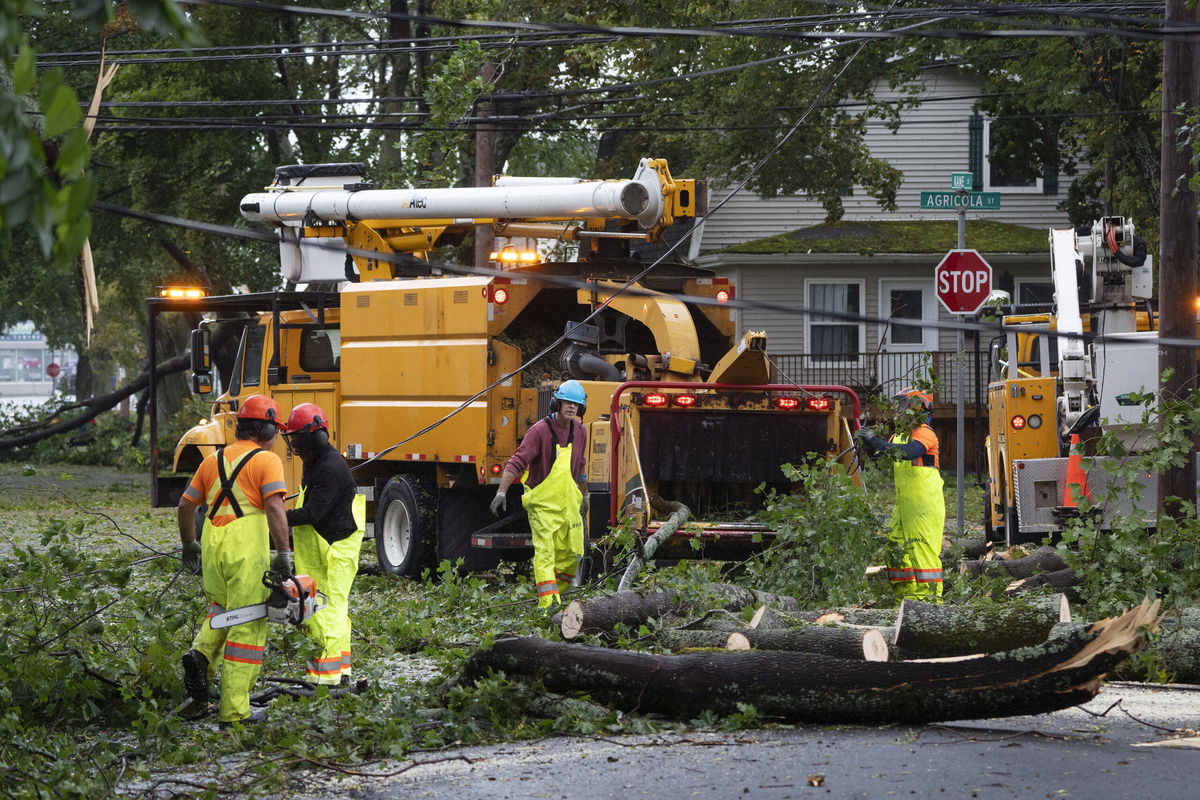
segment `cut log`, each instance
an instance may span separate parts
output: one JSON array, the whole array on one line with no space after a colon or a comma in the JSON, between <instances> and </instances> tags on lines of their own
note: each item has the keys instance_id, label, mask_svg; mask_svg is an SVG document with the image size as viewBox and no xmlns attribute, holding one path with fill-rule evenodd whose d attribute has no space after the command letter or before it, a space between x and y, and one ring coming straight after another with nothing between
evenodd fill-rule
<instances>
[{"instance_id":1,"label":"cut log","mask_svg":"<svg viewBox=\"0 0 1200 800\"><path fill-rule=\"evenodd\" d=\"M619 710L666 714L678 719L694 719L698 712L734 713L740 704L752 704L762 716L794 722L879 724L928 722L1043 713L1087 702L1098 693L1104 674L1139 646L1138 628L1157 625L1158 602L1146 602L1116 618L1098 622L1089 629L1014 652L936 663L852 661L814 653L758 651L667 656L548 641L536 637L502 638L470 656L456 684L471 684L493 671L539 683L551 692L583 692L595 700Z\"/></svg>"},{"instance_id":2,"label":"cut log","mask_svg":"<svg viewBox=\"0 0 1200 800\"><path fill-rule=\"evenodd\" d=\"M799 604L795 599L727 584L710 584L705 592L694 595L683 595L674 591L641 594L631 591L619 592L590 600L585 604L574 600L563 612L560 629L564 639L571 640L584 633L601 634L612 632L619 624L634 627L654 618L716 608L736 611L745 607L765 604L787 610L797 610Z\"/></svg>"},{"instance_id":3,"label":"cut log","mask_svg":"<svg viewBox=\"0 0 1200 800\"><path fill-rule=\"evenodd\" d=\"M833 608L813 611L795 611L783 612L770 608L763 616L758 627L787 628L798 625L842 623L875 627L889 627L894 625L898 609L848 608Z\"/></svg>"},{"instance_id":4,"label":"cut log","mask_svg":"<svg viewBox=\"0 0 1200 800\"><path fill-rule=\"evenodd\" d=\"M735 634L728 631L702 630L686 630L675 628L664 628L655 632L654 639L663 649L675 652L682 650L694 648L725 648L730 637Z\"/></svg>"},{"instance_id":5,"label":"cut log","mask_svg":"<svg viewBox=\"0 0 1200 800\"><path fill-rule=\"evenodd\" d=\"M1010 596L1043 586L1049 586L1060 591L1067 592L1082 583L1082 579L1073 570L1068 568L1039 574L1012 582L1005 588L1005 593Z\"/></svg>"},{"instance_id":6,"label":"cut log","mask_svg":"<svg viewBox=\"0 0 1200 800\"><path fill-rule=\"evenodd\" d=\"M1030 554L1023 557L1012 559L1000 559L987 561L971 560L960 562L958 570L961 575L972 577L983 575L1001 575L1014 578L1027 578L1037 573L1050 572L1065 569L1067 566L1055 547L1042 547Z\"/></svg>"},{"instance_id":7,"label":"cut log","mask_svg":"<svg viewBox=\"0 0 1200 800\"><path fill-rule=\"evenodd\" d=\"M939 605L906 599L902 602L897 620L895 645L899 652L894 656L902 659L935 658L983 653L994 653L1038 644L1045 641L1055 624L1071 620L1069 603L1062 594L1047 597L982 606L961 606Z\"/></svg>"},{"instance_id":8,"label":"cut log","mask_svg":"<svg viewBox=\"0 0 1200 800\"><path fill-rule=\"evenodd\" d=\"M848 626L813 625L798 629L784 630L746 630L729 634L726 646L730 649L748 649L818 653L848 660L888 661L889 649L884 633L877 629Z\"/></svg>"}]
</instances>

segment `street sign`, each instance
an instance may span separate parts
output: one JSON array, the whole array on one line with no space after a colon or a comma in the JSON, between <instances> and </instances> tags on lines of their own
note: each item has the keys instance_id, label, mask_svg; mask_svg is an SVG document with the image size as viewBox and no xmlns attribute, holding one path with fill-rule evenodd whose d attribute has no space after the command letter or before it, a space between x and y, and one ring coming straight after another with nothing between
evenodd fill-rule
<instances>
[{"instance_id":1,"label":"street sign","mask_svg":"<svg viewBox=\"0 0 1200 800\"><path fill-rule=\"evenodd\" d=\"M968 210L998 210L1001 206L1001 195L997 192L971 192L967 193L948 191L922 191L920 197L920 208L925 209L953 209L964 208Z\"/></svg>"},{"instance_id":2,"label":"street sign","mask_svg":"<svg viewBox=\"0 0 1200 800\"><path fill-rule=\"evenodd\" d=\"M935 293L943 306L950 314L974 315L982 306L992 291L992 268L975 250L950 250L935 269Z\"/></svg>"},{"instance_id":3,"label":"street sign","mask_svg":"<svg viewBox=\"0 0 1200 800\"><path fill-rule=\"evenodd\" d=\"M60 375L61 371L60 366L56 363L52 362L47 366L46 371L47 375L51 378L56 378Z\"/></svg>"},{"instance_id":4,"label":"street sign","mask_svg":"<svg viewBox=\"0 0 1200 800\"><path fill-rule=\"evenodd\" d=\"M973 173L969 172L953 172L951 175L951 189L956 190L963 190L970 191L973 187Z\"/></svg>"}]
</instances>

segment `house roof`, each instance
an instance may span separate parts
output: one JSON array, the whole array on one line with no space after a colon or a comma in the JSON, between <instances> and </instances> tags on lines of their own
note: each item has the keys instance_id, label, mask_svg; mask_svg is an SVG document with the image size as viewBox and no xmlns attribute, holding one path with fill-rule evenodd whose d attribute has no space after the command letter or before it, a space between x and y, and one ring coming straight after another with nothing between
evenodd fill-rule
<instances>
[{"instance_id":1,"label":"house roof","mask_svg":"<svg viewBox=\"0 0 1200 800\"><path fill-rule=\"evenodd\" d=\"M724 254L746 254L769 255L794 254L856 254L860 255L944 253L957 242L957 220L908 220L904 221L842 221L809 227L728 247L718 252ZM1034 228L985 220L967 220L966 225L967 248L989 253L1030 253L1043 254L1048 251L1048 228Z\"/></svg>"}]
</instances>

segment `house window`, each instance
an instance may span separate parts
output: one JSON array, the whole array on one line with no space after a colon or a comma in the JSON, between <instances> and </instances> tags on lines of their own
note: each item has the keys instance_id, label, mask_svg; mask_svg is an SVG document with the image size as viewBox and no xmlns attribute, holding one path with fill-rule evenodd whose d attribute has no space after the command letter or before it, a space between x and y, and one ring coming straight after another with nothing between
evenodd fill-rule
<instances>
[{"instance_id":1,"label":"house window","mask_svg":"<svg viewBox=\"0 0 1200 800\"><path fill-rule=\"evenodd\" d=\"M858 363L866 328L863 323L813 314L806 321L806 335L807 351L813 358L813 362L828 363ZM863 313L864 286L862 281L843 282L823 281L810 281L806 283L807 306L811 309L858 315Z\"/></svg>"},{"instance_id":2,"label":"house window","mask_svg":"<svg viewBox=\"0 0 1200 800\"><path fill-rule=\"evenodd\" d=\"M983 128L983 169L984 189L991 191L1038 193L1043 191L1041 171L1030 162L1025 151L1012 145L1004 135L1004 120L985 120Z\"/></svg>"}]
</instances>

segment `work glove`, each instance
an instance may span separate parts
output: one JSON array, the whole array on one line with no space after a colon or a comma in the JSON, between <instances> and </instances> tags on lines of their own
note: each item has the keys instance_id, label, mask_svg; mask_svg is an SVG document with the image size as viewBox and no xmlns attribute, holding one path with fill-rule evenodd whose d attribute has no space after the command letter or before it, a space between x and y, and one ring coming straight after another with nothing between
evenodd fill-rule
<instances>
[{"instance_id":1,"label":"work glove","mask_svg":"<svg viewBox=\"0 0 1200 800\"><path fill-rule=\"evenodd\" d=\"M501 511L506 511L506 493L504 492L498 491L491 502L489 507L494 516L499 516Z\"/></svg>"},{"instance_id":2,"label":"work glove","mask_svg":"<svg viewBox=\"0 0 1200 800\"><path fill-rule=\"evenodd\" d=\"M886 448L886 442L869 428L861 428L854 434L870 451L877 451Z\"/></svg>"},{"instance_id":3,"label":"work glove","mask_svg":"<svg viewBox=\"0 0 1200 800\"><path fill-rule=\"evenodd\" d=\"M276 573L282 578L289 578L295 575L293 551L289 550L278 550L271 563L271 570Z\"/></svg>"},{"instance_id":4,"label":"work glove","mask_svg":"<svg viewBox=\"0 0 1200 800\"><path fill-rule=\"evenodd\" d=\"M196 575L200 575L202 570L201 561L202 544L198 541L192 541L182 545L182 558L183 568Z\"/></svg>"}]
</instances>

